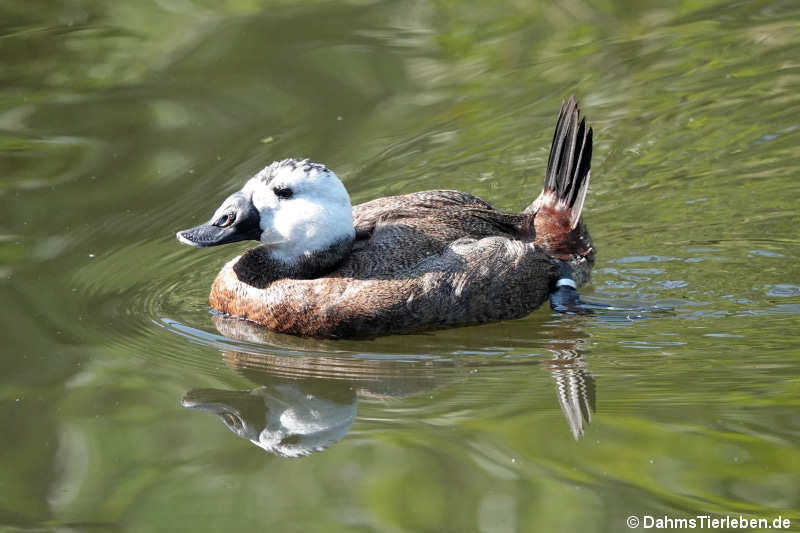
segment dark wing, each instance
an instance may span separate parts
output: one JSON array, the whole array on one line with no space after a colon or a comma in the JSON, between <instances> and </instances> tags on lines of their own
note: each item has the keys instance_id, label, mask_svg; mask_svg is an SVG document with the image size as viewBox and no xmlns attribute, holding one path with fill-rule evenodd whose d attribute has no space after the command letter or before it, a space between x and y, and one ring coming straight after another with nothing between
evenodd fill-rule
<instances>
[{"instance_id":1,"label":"dark wing","mask_svg":"<svg viewBox=\"0 0 800 533\"><path fill-rule=\"evenodd\" d=\"M434 190L378 199L353 207L356 240L349 261L342 267L342 271L368 277L403 277L419 262L433 255L442 253L451 243L464 238L480 239L493 236L516 238L521 216L495 210L490 204L472 195L456 191L444 190Z\"/></svg>"},{"instance_id":2,"label":"dark wing","mask_svg":"<svg viewBox=\"0 0 800 533\"><path fill-rule=\"evenodd\" d=\"M456 208L474 208L494 211L493 207L488 203L473 195L453 190L431 190L396 196L384 197L353 206L353 216L357 240L369 237L379 221L385 222L395 219L425 216L428 213Z\"/></svg>"}]
</instances>

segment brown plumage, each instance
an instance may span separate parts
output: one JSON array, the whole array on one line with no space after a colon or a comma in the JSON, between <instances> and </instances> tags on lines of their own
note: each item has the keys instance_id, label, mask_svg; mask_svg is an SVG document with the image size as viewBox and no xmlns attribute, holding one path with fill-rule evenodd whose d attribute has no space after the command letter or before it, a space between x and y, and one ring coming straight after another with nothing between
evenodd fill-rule
<instances>
[{"instance_id":1,"label":"brown plumage","mask_svg":"<svg viewBox=\"0 0 800 533\"><path fill-rule=\"evenodd\" d=\"M475 196L457 191L437 190L376 199L353 207L355 241L343 240L326 249L306 255L299 264L287 266L270 258L268 246L255 247L224 265L213 284L209 301L213 308L287 334L329 338L375 336L448 326L482 323L522 317L546 301L557 279L566 272L580 285L586 282L596 253L580 214L589 182L592 130L579 121L579 108L572 97L562 107L552 145L544 187L539 197L521 214L503 213Z\"/></svg>"}]
</instances>

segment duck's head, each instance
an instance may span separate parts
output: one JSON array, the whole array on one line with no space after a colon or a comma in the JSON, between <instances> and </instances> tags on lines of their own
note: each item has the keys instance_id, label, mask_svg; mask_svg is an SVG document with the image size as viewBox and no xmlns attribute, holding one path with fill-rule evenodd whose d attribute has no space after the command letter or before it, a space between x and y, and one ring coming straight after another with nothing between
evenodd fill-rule
<instances>
[{"instance_id":1,"label":"duck's head","mask_svg":"<svg viewBox=\"0 0 800 533\"><path fill-rule=\"evenodd\" d=\"M250 179L241 190L228 197L216 211L209 222L177 233L178 241L196 247L206 247L246 240L256 240L267 246L273 257L288 263L343 242L352 242L355 236L349 195L339 178L325 166L308 160L285 159L271 164Z\"/></svg>"}]
</instances>

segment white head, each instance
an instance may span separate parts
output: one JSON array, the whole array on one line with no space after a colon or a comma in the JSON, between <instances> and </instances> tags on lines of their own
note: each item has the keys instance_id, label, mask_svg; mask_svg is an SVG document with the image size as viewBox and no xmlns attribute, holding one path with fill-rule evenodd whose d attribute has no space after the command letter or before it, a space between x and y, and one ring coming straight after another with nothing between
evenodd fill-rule
<instances>
[{"instance_id":1,"label":"white head","mask_svg":"<svg viewBox=\"0 0 800 533\"><path fill-rule=\"evenodd\" d=\"M261 233L260 241L272 248L274 257L288 261L307 253L325 249L342 240L352 240L354 236L352 209L349 196L343 184L335 174L323 165L305 160L287 159L274 163L264 169L246 183L242 190L246 194L251 194L252 202L259 213Z\"/></svg>"},{"instance_id":2,"label":"white head","mask_svg":"<svg viewBox=\"0 0 800 533\"><path fill-rule=\"evenodd\" d=\"M249 239L258 240L269 247L273 258L289 263L343 241L352 241L354 237L352 209L348 193L339 178L325 166L308 160L285 159L271 164L250 179L241 190L227 198L208 223L191 229L178 232L177 237L183 243L195 246L210 246Z\"/></svg>"}]
</instances>

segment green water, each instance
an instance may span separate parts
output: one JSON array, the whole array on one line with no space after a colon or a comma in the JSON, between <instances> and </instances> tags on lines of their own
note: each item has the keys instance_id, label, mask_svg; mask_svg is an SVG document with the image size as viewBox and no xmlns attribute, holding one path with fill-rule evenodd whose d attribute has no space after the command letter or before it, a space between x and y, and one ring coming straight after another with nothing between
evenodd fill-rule
<instances>
[{"instance_id":1,"label":"green water","mask_svg":"<svg viewBox=\"0 0 800 533\"><path fill-rule=\"evenodd\" d=\"M0 531L375 531L398 532L627 531L627 516L786 518L800 531L800 139L800 6L795 2L671 2L649 8L638 2L320 2L173 0L126 2L41 0L0 2L0 421ZM307 156L326 163L342 177L355 202L428 188L454 188L474 193L504 209L521 210L539 193L558 107L573 92L596 131L592 183L584 213L599 253L592 284L582 291L590 299L672 307L673 313L634 321L623 316L557 316L544 307L523 320L370 341L320 342L270 334L214 319L206 304L208 289L216 272L242 245L196 250L178 245L173 233L207 219L220 201L265 164L288 156ZM293 460L266 452L225 427L246 431L290 411L317 423L322 451ZM308 444L296 435L282 443L294 451Z\"/></svg>"}]
</instances>

